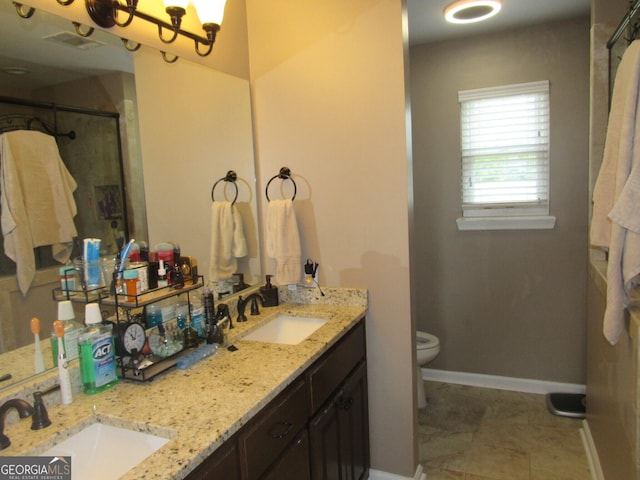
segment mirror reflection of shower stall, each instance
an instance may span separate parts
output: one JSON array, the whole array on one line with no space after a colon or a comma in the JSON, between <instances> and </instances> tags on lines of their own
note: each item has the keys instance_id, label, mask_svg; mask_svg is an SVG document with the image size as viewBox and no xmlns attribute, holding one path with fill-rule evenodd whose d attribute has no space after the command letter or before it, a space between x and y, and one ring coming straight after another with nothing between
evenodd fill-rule
<instances>
[{"instance_id":1,"label":"mirror reflection of shower stall","mask_svg":"<svg viewBox=\"0 0 640 480\"><path fill-rule=\"evenodd\" d=\"M111 255L116 253L129 234L128 213L125 192L119 117L118 113L29 101L0 96L0 132L23 129L41 131L55 136L61 158L78 185L74 195L78 211L75 220L78 236L74 242L72 257L82 256L82 238L101 238L101 255ZM53 258L49 247L36 247L36 265L38 269L59 265ZM15 275L15 264L2 253L0 257L0 276Z\"/></svg>"}]
</instances>

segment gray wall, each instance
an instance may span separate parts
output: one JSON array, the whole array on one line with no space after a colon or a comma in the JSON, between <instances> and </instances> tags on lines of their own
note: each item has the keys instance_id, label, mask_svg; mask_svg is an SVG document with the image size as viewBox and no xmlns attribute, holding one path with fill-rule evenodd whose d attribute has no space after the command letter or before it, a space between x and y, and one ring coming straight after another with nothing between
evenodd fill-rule
<instances>
[{"instance_id":1,"label":"gray wall","mask_svg":"<svg viewBox=\"0 0 640 480\"><path fill-rule=\"evenodd\" d=\"M415 204L415 255L412 276L416 301L418 329L433 333L441 339L441 354L429 367L435 369L584 384L587 259L588 185L589 17L585 17L460 40L449 41L414 47L410 52ZM460 214L459 111L456 94L460 90L542 80L551 81L551 214L558 218L554 230L492 231L457 231L455 220Z\"/></svg>"}]
</instances>

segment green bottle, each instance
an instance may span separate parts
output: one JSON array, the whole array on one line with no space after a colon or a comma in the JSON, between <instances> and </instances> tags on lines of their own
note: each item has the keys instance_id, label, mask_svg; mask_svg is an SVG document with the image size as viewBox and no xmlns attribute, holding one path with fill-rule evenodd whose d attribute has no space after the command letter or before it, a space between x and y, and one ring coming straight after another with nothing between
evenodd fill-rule
<instances>
[{"instance_id":1,"label":"green bottle","mask_svg":"<svg viewBox=\"0 0 640 480\"><path fill-rule=\"evenodd\" d=\"M93 394L101 392L118 383L113 335L112 334L112 324L103 325L99 306L96 302L85 305L85 328L78 338L78 342L82 391L87 394Z\"/></svg>"}]
</instances>

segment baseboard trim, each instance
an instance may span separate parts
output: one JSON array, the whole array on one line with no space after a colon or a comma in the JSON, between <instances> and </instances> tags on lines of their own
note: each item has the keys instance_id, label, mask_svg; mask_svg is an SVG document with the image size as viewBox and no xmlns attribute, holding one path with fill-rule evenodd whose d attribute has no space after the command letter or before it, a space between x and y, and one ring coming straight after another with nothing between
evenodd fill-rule
<instances>
[{"instance_id":1,"label":"baseboard trim","mask_svg":"<svg viewBox=\"0 0 640 480\"><path fill-rule=\"evenodd\" d=\"M530 393L544 394L557 392L566 393L586 393L585 385L529 379L460 372L439 370L426 368L421 368L422 378L426 380L481 387Z\"/></svg>"},{"instance_id":2,"label":"baseboard trim","mask_svg":"<svg viewBox=\"0 0 640 480\"><path fill-rule=\"evenodd\" d=\"M587 457L589 469L591 473L591 480L605 480L595 445L587 420L586 419L582 421L582 428L580 429L580 433Z\"/></svg>"},{"instance_id":3,"label":"baseboard trim","mask_svg":"<svg viewBox=\"0 0 640 480\"><path fill-rule=\"evenodd\" d=\"M413 477L406 477L393 474L382 471L370 469L369 472L369 480L427 480L426 474L423 471L422 465L418 465L415 473Z\"/></svg>"}]
</instances>

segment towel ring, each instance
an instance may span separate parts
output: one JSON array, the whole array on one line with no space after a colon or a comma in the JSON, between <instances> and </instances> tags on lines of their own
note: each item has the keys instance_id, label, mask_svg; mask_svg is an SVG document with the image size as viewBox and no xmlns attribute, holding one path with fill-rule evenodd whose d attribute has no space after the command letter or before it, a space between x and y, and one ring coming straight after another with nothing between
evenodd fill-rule
<instances>
[{"instance_id":1,"label":"towel ring","mask_svg":"<svg viewBox=\"0 0 640 480\"><path fill-rule=\"evenodd\" d=\"M283 180L289 180L293 183L294 191L293 195L291 199L292 201L295 199L297 192L297 186L295 182L291 176L291 170L287 167L282 167L277 175L273 176L268 182L265 189L265 194L268 202L271 202L268 194L268 190L271 183L274 179L279 178Z\"/></svg>"},{"instance_id":2,"label":"towel ring","mask_svg":"<svg viewBox=\"0 0 640 480\"><path fill-rule=\"evenodd\" d=\"M237 175L235 171L231 170L227 172L226 176L221 178L214 183L211 192L211 198L213 203L215 201L214 196L214 191L216 187L219 183L223 181L232 183L235 188L235 196L232 202L232 206L235 203L238 197L238 187L236 183Z\"/></svg>"}]
</instances>

